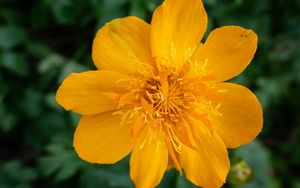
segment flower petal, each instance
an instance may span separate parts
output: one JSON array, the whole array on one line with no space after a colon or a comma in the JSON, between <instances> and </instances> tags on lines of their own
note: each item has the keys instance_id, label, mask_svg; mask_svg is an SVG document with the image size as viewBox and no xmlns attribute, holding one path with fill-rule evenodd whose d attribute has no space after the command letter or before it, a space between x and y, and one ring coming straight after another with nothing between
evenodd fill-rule
<instances>
[{"instance_id":1,"label":"flower petal","mask_svg":"<svg viewBox=\"0 0 300 188\"><path fill-rule=\"evenodd\" d=\"M211 32L203 46L202 46L196 50L193 56L193 60L198 62L197 64L204 67L205 71L203 76L210 77L214 80L219 81L224 81L234 77L241 73L246 67L250 62L254 56L257 46L257 35L251 30L247 30L241 27L235 26L226 26L214 30Z\"/></svg>"},{"instance_id":2,"label":"flower petal","mask_svg":"<svg viewBox=\"0 0 300 188\"><path fill-rule=\"evenodd\" d=\"M72 73L64 80L62 84L59 88L57 92L56 99L60 105L64 107L67 110L71 110L78 113L86 115L90 115L104 112L116 109L118 104L112 95L117 95L121 93L125 93L127 91L128 83L128 77L120 73L111 71L106 71L100 70L98 71L89 71L81 73Z\"/></svg>"},{"instance_id":3,"label":"flower petal","mask_svg":"<svg viewBox=\"0 0 300 188\"><path fill-rule=\"evenodd\" d=\"M170 62L180 66L183 64L187 54L188 53L194 50L202 38L207 26L207 15L201 0L190 0L186 1L180 0L165 0L163 4L158 7L155 11L151 23L151 48L153 57L156 57L158 61L163 61L175 52L176 53L175 62Z\"/></svg>"},{"instance_id":4,"label":"flower petal","mask_svg":"<svg viewBox=\"0 0 300 188\"><path fill-rule=\"evenodd\" d=\"M106 24L103 28L98 31L93 43L92 54L93 59L94 63L98 69L104 69L117 71L122 73L129 74L135 71L145 71L145 65L150 61L151 57L150 45L149 41L150 33L150 26L142 20L136 17L125 17L127 18L116 19Z\"/></svg>"},{"instance_id":5,"label":"flower petal","mask_svg":"<svg viewBox=\"0 0 300 188\"><path fill-rule=\"evenodd\" d=\"M211 118L213 124L216 128L227 147L234 148L251 141L258 135L262 128L263 120L263 114L261 106L255 95L248 89L240 85L229 83L222 83L217 85L216 84L216 89L221 92L219 93L210 100L216 105L221 104L219 108L218 107L218 112L222 114Z\"/></svg>"},{"instance_id":6,"label":"flower petal","mask_svg":"<svg viewBox=\"0 0 300 188\"><path fill-rule=\"evenodd\" d=\"M152 188L156 186L160 182L167 167L168 161L168 152L165 143L163 135L156 130L149 130L148 128L144 128L140 134L134 147L131 155L130 164L130 174L135 184L136 188Z\"/></svg>"},{"instance_id":7,"label":"flower petal","mask_svg":"<svg viewBox=\"0 0 300 188\"><path fill-rule=\"evenodd\" d=\"M196 129L197 133L196 132L197 137L196 139L197 145L195 150L183 145L181 155L181 163L188 179L195 184L204 188L219 188L226 181L226 177L228 173L230 167L230 163L228 157L227 151L225 146L221 139L217 133L212 134L204 128L198 125L195 129Z\"/></svg>"},{"instance_id":8,"label":"flower petal","mask_svg":"<svg viewBox=\"0 0 300 188\"><path fill-rule=\"evenodd\" d=\"M128 154L131 150L133 145L131 139L131 124L127 123L121 124L121 115L113 115L111 111L97 115L91 116L82 116L74 136L74 145L75 149L78 154L82 159L92 163L109 164L115 163L120 160Z\"/></svg>"}]
</instances>

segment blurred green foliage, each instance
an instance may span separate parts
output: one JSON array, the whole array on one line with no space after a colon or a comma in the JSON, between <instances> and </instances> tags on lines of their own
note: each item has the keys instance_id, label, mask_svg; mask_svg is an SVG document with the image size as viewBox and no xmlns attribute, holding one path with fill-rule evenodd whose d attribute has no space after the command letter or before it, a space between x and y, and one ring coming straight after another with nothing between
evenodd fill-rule
<instances>
[{"instance_id":1,"label":"blurred green foliage","mask_svg":"<svg viewBox=\"0 0 300 188\"><path fill-rule=\"evenodd\" d=\"M148 0L36 0L29 1L14 0L0 0L0 188L56 187L111 188L129 188L133 186L128 174L128 157L115 165L93 165L80 160L72 148L72 137L79 117L73 113L65 112L55 101L55 92L62 80L71 72L79 72L94 68L91 61L91 47L94 34L102 25L111 19L128 15L136 15L150 22L152 10L162 1ZM255 58L245 72L232 81L245 85L255 91L264 108L264 128L258 140L237 150L231 151L232 167L228 182L224 187L261 188L278 188L283 187L296 188L300 187L300 66L300 0L203 0L209 16L209 30L225 25L238 25L252 29L259 34L259 47ZM159 188L189 188L196 187L189 183L174 170L167 172ZM250 183L240 185L244 182L230 177L233 173L248 172L246 168L252 169Z\"/></svg>"}]
</instances>

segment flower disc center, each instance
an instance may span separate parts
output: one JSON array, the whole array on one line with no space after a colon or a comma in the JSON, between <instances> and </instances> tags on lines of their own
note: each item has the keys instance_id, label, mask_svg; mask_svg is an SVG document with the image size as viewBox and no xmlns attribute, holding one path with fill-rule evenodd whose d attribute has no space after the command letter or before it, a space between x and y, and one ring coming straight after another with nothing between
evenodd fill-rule
<instances>
[{"instance_id":1,"label":"flower disc center","mask_svg":"<svg viewBox=\"0 0 300 188\"><path fill-rule=\"evenodd\" d=\"M155 76L147 79L143 85L144 97L142 102L144 107L151 118L156 120L176 122L183 116L183 112L187 109L188 103L187 96L184 88L183 79L178 77L173 74L168 74L164 72L159 74L159 76Z\"/></svg>"}]
</instances>

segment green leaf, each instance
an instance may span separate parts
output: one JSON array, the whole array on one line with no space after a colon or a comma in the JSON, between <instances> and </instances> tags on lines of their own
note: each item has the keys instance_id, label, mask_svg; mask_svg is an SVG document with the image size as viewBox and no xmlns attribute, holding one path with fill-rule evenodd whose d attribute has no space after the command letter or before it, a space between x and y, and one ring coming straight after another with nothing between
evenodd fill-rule
<instances>
[{"instance_id":1,"label":"green leaf","mask_svg":"<svg viewBox=\"0 0 300 188\"><path fill-rule=\"evenodd\" d=\"M8 26L0 26L0 47L4 48L5 49L10 49L19 45L25 42L27 38L27 36L26 31L22 28L18 26L15 26L12 25Z\"/></svg>"},{"instance_id":2,"label":"green leaf","mask_svg":"<svg viewBox=\"0 0 300 188\"><path fill-rule=\"evenodd\" d=\"M51 71L55 70L56 71L59 67L63 66L65 61L67 61L61 55L54 53L47 56L39 63L38 68L38 72L41 74L47 74Z\"/></svg>"},{"instance_id":3,"label":"green leaf","mask_svg":"<svg viewBox=\"0 0 300 188\"><path fill-rule=\"evenodd\" d=\"M55 180L56 182L60 182L66 180L71 177L82 167L83 163L74 152L73 150L72 153L66 160L67 160L64 165L60 168L55 176Z\"/></svg>"},{"instance_id":4,"label":"green leaf","mask_svg":"<svg viewBox=\"0 0 300 188\"><path fill-rule=\"evenodd\" d=\"M43 97L41 93L35 89L31 88L29 88L24 91L24 95L19 105L23 113L28 117L33 118L38 116L42 111L43 106L42 105L42 97Z\"/></svg>"},{"instance_id":5,"label":"green leaf","mask_svg":"<svg viewBox=\"0 0 300 188\"><path fill-rule=\"evenodd\" d=\"M50 93L45 96L45 100L46 104L47 105L51 108L57 111L62 111L63 109L57 102L55 98L56 96L57 95L53 92Z\"/></svg>"},{"instance_id":6,"label":"green leaf","mask_svg":"<svg viewBox=\"0 0 300 188\"><path fill-rule=\"evenodd\" d=\"M47 44L42 42L35 41L31 41L26 45L26 49L28 53L29 54L35 57L39 58L43 58L47 56L51 53L51 50Z\"/></svg>"},{"instance_id":7,"label":"green leaf","mask_svg":"<svg viewBox=\"0 0 300 188\"><path fill-rule=\"evenodd\" d=\"M62 69L62 71L58 79L59 83L61 83L65 78L65 77L74 72L81 72L89 70L87 66L82 65L74 61L68 61Z\"/></svg>"},{"instance_id":8,"label":"green leaf","mask_svg":"<svg viewBox=\"0 0 300 188\"><path fill-rule=\"evenodd\" d=\"M39 84L41 87L45 87L49 86L54 79L55 81L57 77L60 73L62 68L67 60L62 56L58 54L54 53L51 53L42 59L38 65L37 69L40 76L39 83Z\"/></svg>"},{"instance_id":9,"label":"green leaf","mask_svg":"<svg viewBox=\"0 0 300 188\"><path fill-rule=\"evenodd\" d=\"M80 177L81 177L80 182L80 187L89 188L99 187L114 188L130 188L134 187L132 181L130 180L128 172L116 172L108 168L94 168L90 166L89 167L84 169L83 172Z\"/></svg>"},{"instance_id":10,"label":"green leaf","mask_svg":"<svg viewBox=\"0 0 300 188\"><path fill-rule=\"evenodd\" d=\"M51 141L49 145L45 147L47 148L46 149L49 154L40 158L38 164L43 176L49 177L50 176L54 176L54 179L56 183L61 182L66 180L74 175L84 164L85 163L81 160L79 158L71 146L71 141L72 143L71 137L67 138L66 139L65 134L58 134L60 135L53 136Z\"/></svg>"},{"instance_id":11,"label":"green leaf","mask_svg":"<svg viewBox=\"0 0 300 188\"><path fill-rule=\"evenodd\" d=\"M103 0L102 6L100 6L94 11L99 12L103 13L99 15L98 16L100 20L97 28L98 29L104 25L106 23L112 20L113 19L123 17L127 15L128 10L124 9L124 6L130 1L128 0Z\"/></svg>"},{"instance_id":12,"label":"green leaf","mask_svg":"<svg viewBox=\"0 0 300 188\"><path fill-rule=\"evenodd\" d=\"M7 52L4 52L0 58L0 65L11 72L12 73L19 76L24 76L28 75L29 71L29 67L28 66L27 61L24 54L22 53L6 51Z\"/></svg>"},{"instance_id":13,"label":"green leaf","mask_svg":"<svg viewBox=\"0 0 300 188\"><path fill-rule=\"evenodd\" d=\"M14 160L15 161L10 161L0 165L0 184L1 188L4 187L10 188L15 187L26 187L30 188L30 185L33 180L37 177L37 175L36 171L31 168L23 167L20 163L20 161Z\"/></svg>"},{"instance_id":14,"label":"green leaf","mask_svg":"<svg viewBox=\"0 0 300 188\"><path fill-rule=\"evenodd\" d=\"M75 127L76 127L80 119L80 115L75 113L69 113L71 124Z\"/></svg>"},{"instance_id":15,"label":"green leaf","mask_svg":"<svg viewBox=\"0 0 300 188\"><path fill-rule=\"evenodd\" d=\"M239 187L240 188L256 188L269 187L273 187L272 181L271 176L272 178L272 174L270 172L271 167L270 160L270 155L269 153L263 145L257 140L253 141L249 144L243 146L235 151L235 156L240 157L246 161L253 170L254 176L254 180L249 183Z\"/></svg>"},{"instance_id":16,"label":"green leaf","mask_svg":"<svg viewBox=\"0 0 300 188\"><path fill-rule=\"evenodd\" d=\"M5 105L4 103L4 99L5 95L1 92L0 93L0 130L4 131L2 132L6 132L10 130L11 130L15 122L13 120L15 119L14 116L10 116L10 114L7 114L7 110ZM2 84L1 81L0 84Z\"/></svg>"},{"instance_id":17,"label":"green leaf","mask_svg":"<svg viewBox=\"0 0 300 188\"><path fill-rule=\"evenodd\" d=\"M176 184L176 188L196 188L198 187L192 184L192 183L188 181L184 173L183 177L182 175L181 177L178 173L177 177ZM179 172L175 172L177 173Z\"/></svg>"},{"instance_id":18,"label":"green leaf","mask_svg":"<svg viewBox=\"0 0 300 188\"><path fill-rule=\"evenodd\" d=\"M72 25L76 24L78 26L76 27L81 26L86 24L87 23L92 19L92 15L90 11L88 6L90 4L85 1L79 0L43 0L51 11L57 23L64 25Z\"/></svg>"},{"instance_id":19,"label":"green leaf","mask_svg":"<svg viewBox=\"0 0 300 188\"><path fill-rule=\"evenodd\" d=\"M70 162L70 158L75 154L71 151L60 151L62 152L55 153L51 155L43 157L39 160L39 165L44 176L49 176L51 175L62 168L66 164L64 163Z\"/></svg>"},{"instance_id":20,"label":"green leaf","mask_svg":"<svg viewBox=\"0 0 300 188\"><path fill-rule=\"evenodd\" d=\"M146 17L146 12L147 14L146 10L147 11L145 7L146 7L145 2L146 1L140 0L133 0L131 4L130 12L129 15L136 16L140 18L145 19Z\"/></svg>"}]
</instances>

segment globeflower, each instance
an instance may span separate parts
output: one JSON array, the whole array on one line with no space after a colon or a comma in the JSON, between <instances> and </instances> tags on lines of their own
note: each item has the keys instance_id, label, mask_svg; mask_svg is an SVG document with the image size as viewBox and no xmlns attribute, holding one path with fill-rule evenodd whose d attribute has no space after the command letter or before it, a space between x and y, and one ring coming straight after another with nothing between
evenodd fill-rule
<instances>
[{"instance_id":1,"label":"globeflower","mask_svg":"<svg viewBox=\"0 0 300 188\"><path fill-rule=\"evenodd\" d=\"M137 188L152 188L159 184L166 170L176 168L180 174L184 171L188 180L196 185L205 188L220 188L225 181L230 167L227 148L235 148L254 139L262 129L262 109L255 95L245 87L226 81L240 74L247 66L254 56L257 46L257 36L253 31L236 26L228 26L217 28L210 33L205 43L200 43L207 26L207 16L201 0L166 0L154 12L150 25L142 20L133 16L113 20L99 30L93 42L92 55L93 61L98 70L70 74L59 87L56 98L59 104L67 110L71 110L80 114L81 118L74 136L74 146L77 153L82 159L91 163L106 164L111 164L115 163L131 153L130 160L130 175Z\"/></svg>"}]
</instances>

